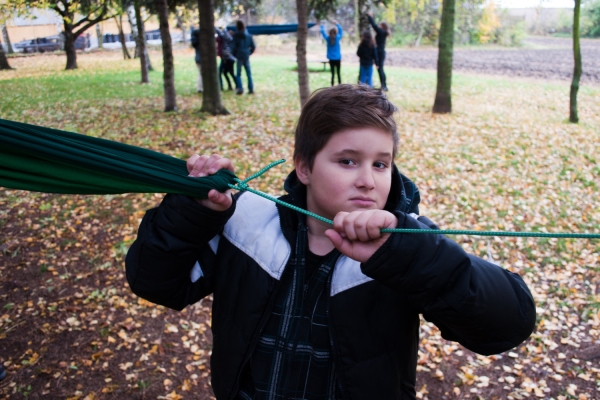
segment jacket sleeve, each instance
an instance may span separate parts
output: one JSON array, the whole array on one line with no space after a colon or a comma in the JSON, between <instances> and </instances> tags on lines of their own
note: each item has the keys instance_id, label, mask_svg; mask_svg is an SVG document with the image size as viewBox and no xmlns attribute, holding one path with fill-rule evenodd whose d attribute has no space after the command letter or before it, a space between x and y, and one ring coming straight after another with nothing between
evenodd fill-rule
<instances>
[{"instance_id":1,"label":"jacket sleeve","mask_svg":"<svg viewBox=\"0 0 600 400\"><path fill-rule=\"evenodd\" d=\"M383 35L385 34L384 30L377 25L374 20L373 17L369 16L368 17L369 22L377 34Z\"/></svg>"},{"instance_id":2,"label":"jacket sleeve","mask_svg":"<svg viewBox=\"0 0 600 400\"><path fill-rule=\"evenodd\" d=\"M328 39L328 37L325 32L324 27L323 25L320 25L320 32L324 40L327 41Z\"/></svg>"},{"instance_id":3,"label":"jacket sleeve","mask_svg":"<svg viewBox=\"0 0 600 400\"><path fill-rule=\"evenodd\" d=\"M250 44L249 53L250 55L253 54L256 48L256 46L252 36L250 36Z\"/></svg>"},{"instance_id":4,"label":"jacket sleeve","mask_svg":"<svg viewBox=\"0 0 600 400\"><path fill-rule=\"evenodd\" d=\"M374 58L374 62L376 66L379 66L379 62L378 51L376 46L374 46L373 49Z\"/></svg>"},{"instance_id":5,"label":"jacket sleeve","mask_svg":"<svg viewBox=\"0 0 600 400\"><path fill-rule=\"evenodd\" d=\"M470 350L486 355L495 354L514 348L528 338L534 329L536 317L535 306L532 295L521 277L498 266L466 253L458 244L442 235L428 234L406 234L394 233L361 268L365 274L396 291L406 294L408 300L425 318L437 326L445 339L458 342ZM427 225L408 215L398 212L399 228L430 229Z\"/></svg>"},{"instance_id":6,"label":"jacket sleeve","mask_svg":"<svg viewBox=\"0 0 600 400\"><path fill-rule=\"evenodd\" d=\"M137 295L147 300L173 309L180 310L213 292L213 269L215 261L215 253L208 242L222 231L223 227L235 210L235 200L230 209L223 212L217 212L202 206L190 197L179 195L167 195L158 208L148 210L140 225L137 238L128 251L126 258L126 274L131 290Z\"/></svg>"},{"instance_id":7,"label":"jacket sleeve","mask_svg":"<svg viewBox=\"0 0 600 400\"><path fill-rule=\"evenodd\" d=\"M337 24L337 28L338 32L337 39L340 40L343 36L343 30L341 25L339 24Z\"/></svg>"}]
</instances>

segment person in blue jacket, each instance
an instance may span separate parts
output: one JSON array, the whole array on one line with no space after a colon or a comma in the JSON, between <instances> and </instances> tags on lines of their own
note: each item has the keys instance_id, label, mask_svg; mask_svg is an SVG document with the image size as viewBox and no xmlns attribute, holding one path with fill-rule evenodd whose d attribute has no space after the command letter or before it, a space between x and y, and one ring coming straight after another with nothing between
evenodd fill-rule
<instances>
[{"instance_id":1,"label":"person in blue jacket","mask_svg":"<svg viewBox=\"0 0 600 400\"><path fill-rule=\"evenodd\" d=\"M245 24L240 19L236 23L237 32L233 35L233 39L231 45L231 53L237 60L236 67L236 72L237 94L239 95L243 94L243 87L241 77L241 72L243 66L245 70L248 82L248 94L254 94L254 89L250 65L249 59L251 54L255 51L256 47L253 38L246 30Z\"/></svg>"},{"instance_id":2,"label":"person in blue jacket","mask_svg":"<svg viewBox=\"0 0 600 400\"><path fill-rule=\"evenodd\" d=\"M323 21L320 27L321 34L327 45L327 57L330 63L331 77L331 86L333 86L336 71L337 69L338 84L341 84L341 78L340 74L341 66L341 39L343 36L343 30L340 24L335 20L332 22L337 25L329 30L329 35L326 35Z\"/></svg>"},{"instance_id":3,"label":"person in blue jacket","mask_svg":"<svg viewBox=\"0 0 600 400\"><path fill-rule=\"evenodd\" d=\"M368 15L369 22L375 31L376 33L375 37L375 41L377 46L378 58L378 71L382 90L386 91L388 90L386 80L386 76L384 70L384 64L386 56L385 48L387 39L390 34L389 25L385 22L380 22L379 26L374 21L372 12L369 12Z\"/></svg>"}]
</instances>

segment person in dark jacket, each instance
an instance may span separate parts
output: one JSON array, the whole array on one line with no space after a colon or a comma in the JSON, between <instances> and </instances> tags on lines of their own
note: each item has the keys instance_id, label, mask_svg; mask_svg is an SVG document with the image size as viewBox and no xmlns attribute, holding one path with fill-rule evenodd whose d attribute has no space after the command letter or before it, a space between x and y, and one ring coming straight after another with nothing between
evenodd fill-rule
<instances>
[{"instance_id":1,"label":"person in dark jacket","mask_svg":"<svg viewBox=\"0 0 600 400\"><path fill-rule=\"evenodd\" d=\"M357 55L360 61L359 78L359 83L368 84L366 85L373 86L372 80L373 68L374 63L377 69L378 67L378 52L374 42L370 30L365 30L361 36L361 41L357 50Z\"/></svg>"},{"instance_id":2,"label":"person in dark jacket","mask_svg":"<svg viewBox=\"0 0 600 400\"><path fill-rule=\"evenodd\" d=\"M212 325L211 384L217 399L303 398L310 399L416 399L415 386L420 314L440 328L442 336L478 353L488 355L507 351L529 338L535 323L535 307L531 293L519 275L465 252L461 246L443 235L429 234L381 233L380 228L438 229L434 223L419 213L419 192L415 184L399 172L393 161L398 151L398 135L394 118L395 108L381 91L364 85L339 85L317 90L303 107L295 132L294 169L285 181L286 194L279 199L333 220L332 226L249 192L232 194L211 189L206 200L168 194L158 207L147 212L126 258L126 277L135 295L178 311L208 295L213 294ZM219 156L193 155L187 160L189 175L196 178L213 174L220 169L234 170L232 162Z\"/></svg>"},{"instance_id":3,"label":"person in dark jacket","mask_svg":"<svg viewBox=\"0 0 600 400\"><path fill-rule=\"evenodd\" d=\"M241 71L243 66L245 70L248 82L248 93L253 94L254 90L250 65L250 56L255 51L256 47L252 36L247 32L243 21L239 20L236 23L236 28L237 30L233 36L231 48L231 53L237 60L236 66L237 66L236 72L237 94L243 94L243 87L241 77Z\"/></svg>"},{"instance_id":4,"label":"person in dark jacket","mask_svg":"<svg viewBox=\"0 0 600 400\"><path fill-rule=\"evenodd\" d=\"M200 40L200 33L199 29L193 29L191 35L191 44L195 51L195 60L198 70L197 92L202 94L203 90L203 83L201 69L201 63Z\"/></svg>"},{"instance_id":5,"label":"person in dark jacket","mask_svg":"<svg viewBox=\"0 0 600 400\"><path fill-rule=\"evenodd\" d=\"M378 72L380 80L382 90L386 91L388 90L386 80L386 76L384 70L384 64L386 57L386 41L390 33L389 27L387 23L382 21L378 26L374 21L372 12L368 12L368 18L370 23L376 33L375 38L378 54Z\"/></svg>"},{"instance_id":6,"label":"person in dark jacket","mask_svg":"<svg viewBox=\"0 0 600 400\"><path fill-rule=\"evenodd\" d=\"M232 37L230 32L225 29L221 30L215 28L217 36L217 54L221 59L219 67L219 81L221 90L224 90L222 77L225 76L228 86L228 90L232 90L232 85L229 76L231 76L233 82L236 83L235 75L233 70L235 59L231 53L231 45Z\"/></svg>"}]
</instances>

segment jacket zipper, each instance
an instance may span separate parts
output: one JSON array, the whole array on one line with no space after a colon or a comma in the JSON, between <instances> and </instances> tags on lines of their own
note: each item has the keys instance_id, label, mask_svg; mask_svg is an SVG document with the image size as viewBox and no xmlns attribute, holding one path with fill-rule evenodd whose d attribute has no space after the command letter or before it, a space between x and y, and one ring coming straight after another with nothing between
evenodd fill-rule
<instances>
[{"instance_id":1,"label":"jacket zipper","mask_svg":"<svg viewBox=\"0 0 600 400\"><path fill-rule=\"evenodd\" d=\"M338 378L336 380L339 385L340 391L343 399L346 399L345 393L345 389L341 377L339 365L340 365L339 361L337 357L336 348L334 342L334 333L332 320L330 311L331 307L331 296L330 296L326 312L328 319L329 340L333 357L334 364L336 367L336 374ZM333 272L328 276L327 285L327 293L331 294L331 281ZM332 267L335 268L335 265Z\"/></svg>"},{"instance_id":2,"label":"jacket zipper","mask_svg":"<svg viewBox=\"0 0 600 400\"><path fill-rule=\"evenodd\" d=\"M232 400L237 395L239 388L241 375L249 361L252 355L264 328L270 316L275 302L276 296L281 287L282 283L281 277L284 275L282 274L275 287L260 321L256 332L252 339L246 356L237 375L233 389L229 397ZM291 244L284 232L283 226L282 228L282 232L290 244ZM280 222L281 227L281 214L278 211L278 215ZM287 263L284 269L284 271L287 267Z\"/></svg>"}]
</instances>

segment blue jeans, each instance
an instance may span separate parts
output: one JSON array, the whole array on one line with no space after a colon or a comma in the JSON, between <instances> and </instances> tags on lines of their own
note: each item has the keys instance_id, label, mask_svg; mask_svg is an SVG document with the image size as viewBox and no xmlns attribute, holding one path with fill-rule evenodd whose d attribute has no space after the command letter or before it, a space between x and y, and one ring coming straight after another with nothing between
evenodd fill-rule
<instances>
[{"instance_id":1,"label":"blue jeans","mask_svg":"<svg viewBox=\"0 0 600 400\"><path fill-rule=\"evenodd\" d=\"M367 66L362 66L361 64L359 72L360 76L359 80L361 84L362 83L365 83L370 86L372 87L373 85L372 79L373 69L373 65Z\"/></svg>"},{"instance_id":2,"label":"blue jeans","mask_svg":"<svg viewBox=\"0 0 600 400\"><path fill-rule=\"evenodd\" d=\"M248 83L248 88L249 92L253 92L253 84L251 71L249 59L243 62L237 59L236 66L236 82L238 90L243 90L242 82L241 77L241 70L243 65L246 72Z\"/></svg>"}]
</instances>

